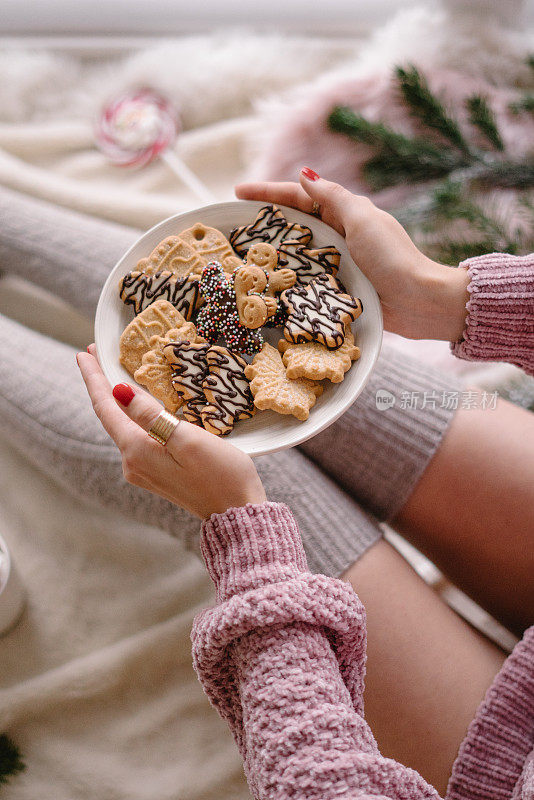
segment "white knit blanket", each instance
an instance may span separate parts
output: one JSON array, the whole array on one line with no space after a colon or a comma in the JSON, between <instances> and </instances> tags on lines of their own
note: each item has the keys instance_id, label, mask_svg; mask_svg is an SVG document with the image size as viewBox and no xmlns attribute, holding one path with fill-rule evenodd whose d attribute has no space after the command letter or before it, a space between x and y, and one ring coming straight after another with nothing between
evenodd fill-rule
<instances>
[{"instance_id":1,"label":"white knit blanket","mask_svg":"<svg viewBox=\"0 0 534 800\"><path fill-rule=\"evenodd\" d=\"M75 502L0 440L0 530L10 545L27 591L27 609L19 625L0 641L0 732L7 730L22 750L28 769L0 793L11 800L34 800L40 796L57 800L237 800L248 797L239 757L228 732L203 695L191 666L189 632L195 611L210 602L211 587L200 563L162 532ZM0 182L49 201L142 228L196 203L161 162L137 173L112 167L93 145L93 120L102 101L112 93L140 82L159 88L180 105L185 129L175 148L221 200L232 198L232 185L246 171L248 147L264 124L253 108L258 98L309 80L357 55L358 43L306 41L273 36L261 39L240 33L234 36L190 38L148 49L121 60L37 52L6 51L0 54L2 101L0 109ZM0 281L0 310L80 348L92 340L91 322L9 278Z\"/></svg>"}]
</instances>

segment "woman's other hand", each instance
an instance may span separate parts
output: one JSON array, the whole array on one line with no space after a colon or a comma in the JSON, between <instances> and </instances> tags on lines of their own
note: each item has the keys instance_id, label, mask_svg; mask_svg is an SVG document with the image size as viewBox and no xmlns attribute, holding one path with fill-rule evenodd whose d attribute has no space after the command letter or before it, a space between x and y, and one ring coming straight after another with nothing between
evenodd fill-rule
<instances>
[{"instance_id":1,"label":"woman's other hand","mask_svg":"<svg viewBox=\"0 0 534 800\"><path fill-rule=\"evenodd\" d=\"M468 277L466 270L452 268L433 261L420 252L397 220L386 212L379 209L366 197L355 195L339 185L320 178L313 170L304 167L300 174L300 184L271 182L239 184L236 188L236 196L241 199L259 200L293 207L310 214L315 202L319 204L321 219L344 236L354 261L375 287L381 301L385 328L408 338L429 338L456 341L461 338L465 325Z\"/></svg>"},{"instance_id":2,"label":"woman's other hand","mask_svg":"<svg viewBox=\"0 0 534 800\"><path fill-rule=\"evenodd\" d=\"M93 343L88 349L88 353L78 353L77 360L94 409L104 428L115 442L122 454L124 476L128 482L159 495L203 519L214 513L221 513L232 507L238 507L251 503L262 503L266 500L264 490L251 458L228 442L182 419L164 447L147 434L163 407L143 389L127 384L120 384L112 390L96 358L96 349Z\"/></svg>"}]
</instances>

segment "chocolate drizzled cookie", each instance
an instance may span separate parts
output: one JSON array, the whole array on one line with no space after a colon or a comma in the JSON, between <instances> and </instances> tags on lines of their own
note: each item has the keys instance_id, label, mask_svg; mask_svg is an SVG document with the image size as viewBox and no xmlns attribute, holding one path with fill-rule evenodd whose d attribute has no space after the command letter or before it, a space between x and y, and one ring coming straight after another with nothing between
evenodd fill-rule
<instances>
[{"instance_id":1,"label":"chocolate drizzled cookie","mask_svg":"<svg viewBox=\"0 0 534 800\"><path fill-rule=\"evenodd\" d=\"M298 286L285 291L280 298L287 311L288 316L284 329L284 336L289 342L298 343L313 340L321 343L331 351L343 345L345 325L356 319L362 312L362 304L360 300L342 291L341 286L331 274L323 274L303 286Z\"/></svg>"},{"instance_id":2,"label":"chocolate drizzled cookie","mask_svg":"<svg viewBox=\"0 0 534 800\"><path fill-rule=\"evenodd\" d=\"M229 240L235 251L240 255L244 256L251 245L260 242L266 242L278 247L279 243L286 240L295 240L303 244L308 244L312 237L312 231L306 226L302 226L296 223L290 223L275 205L267 205L261 209L252 223L234 228L230 233Z\"/></svg>"},{"instance_id":3,"label":"chocolate drizzled cookie","mask_svg":"<svg viewBox=\"0 0 534 800\"><path fill-rule=\"evenodd\" d=\"M119 286L120 296L125 304L132 305L137 315L158 299L164 299L170 302L176 309L182 313L186 320L190 320L195 310L201 302L198 280L185 277L179 277L167 270L150 275L143 272L133 271L126 274L121 280Z\"/></svg>"}]
</instances>

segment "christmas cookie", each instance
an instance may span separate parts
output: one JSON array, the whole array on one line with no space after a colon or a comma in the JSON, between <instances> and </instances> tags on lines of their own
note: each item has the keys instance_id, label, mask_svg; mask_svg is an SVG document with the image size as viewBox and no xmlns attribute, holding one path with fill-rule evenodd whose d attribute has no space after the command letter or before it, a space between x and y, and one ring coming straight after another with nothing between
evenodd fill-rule
<instances>
[{"instance_id":1,"label":"christmas cookie","mask_svg":"<svg viewBox=\"0 0 534 800\"><path fill-rule=\"evenodd\" d=\"M226 273L230 273L242 264L233 251L228 239L218 230L214 228L206 226L203 223L197 222L192 227L181 232L178 236L199 254L204 266L213 261L217 261L222 264L223 269Z\"/></svg>"},{"instance_id":2,"label":"christmas cookie","mask_svg":"<svg viewBox=\"0 0 534 800\"><path fill-rule=\"evenodd\" d=\"M275 314L278 306L277 300L266 293L268 285L268 276L266 271L257 266L247 264L237 269L232 275L231 280L234 289L239 320L242 325L252 330L262 327L266 323L267 318Z\"/></svg>"},{"instance_id":3,"label":"christmas cookie","mask_svg":"<svg viewBox=\"0 0 534 800\"><path fill-rule=\"evenodd\" d=\"M288 376L280 354L277 349L266 343L250 364L245 369L245 375L250 381L250 389L253 395L255 406L260 409L270 409L281 414L291 414L300 420L306 420L312 407L323 390L322 385L306 379L290 380Z\"/></svg>"},{"instance_id":4,"label":"christmas cookie","mask_svg":"<svg viewBox=\"0 0 534 800\"><path fill-rule=\"evenodd\" d=\"M336 276L340 260L340 252L333 246L311 249L298 240L281 242L278 248L280 266L287 267L293 270L296 274L297 283L305 284L326 272Z\"/></svg>"},{"instance_id":5,"label":"christmas cookie","mask_svg":"<svg viewBox=\"0 0 534 800\"><path fill-rule=\"evenodd\" d=\"M172 342L163 346L163 353L172 370L172 384L177 394L185 401L181 412L186 420L195 424L202 424L201 414L206 404L206 398L203 388L203 382L208 372L207 353L209 349L209 344L185 342Z\"/></svg>"},{"instance_id":6,"label":"christmas cookie","mask_svg":"<svg viewBox=\"0 0 534 800\"><path fill-rule=\"evenodd\" d=\"M199 274L205 265L203 260L195 250L178 236L169 236L160 242L148 257L140 260L137 265L136 270L152 275L158 272L169 271L179 277L185 277L191 274Z\"/></svg>"},{"instance_id":7,"label":"christmas cookie","mask_svg":"<svg viewBox=\"0 0 534 800\"><path fill-rule=\"evenodd\" d=\"M172 383L172 369L163 352L163 347L170 342L188 341L194 343L203 341L197 334L195 326L189 321L180 327L169 330L165 336L153 336L151 349L142 355L142 364L134 373L134 379L148 390L154 397L162 402L167 410L173 413L180 408L183 403L183 399L176 391Z\"/></svg>"},{"instance_id":8,"label":"christmas cookie","mask_svg":"<svg viewBox=\"0 0 534 800\"><path fill-rule=\"evenodd\" d=\"M259 211L255 220L250 224L234 228L231 232L229 237L230 243L238 254L244 256L252 244L266 242L278 247L280 242L287 240L296 240L306 245L311 241L312 233L308 227L288 222L281 211L274 205L267 205Z\"/></svg>"},{"instance_id":9,"label":"christmas cookie","mask_svg":"<svg viewBox=\"0 0 534 800\"><path fill-rule=\"evenodd\" d=\"M346 327L343 344L335 350L329 350L323 345L317 342L310 341L294 345L283 338L278 344L286 370L287 377L291 379L306 378L313 380L320 380L327 379L334 383L342 382L353 361L360 357L360 350L354 343L354 337L349 326Z\"/></svg>"},{"instance_id":10,"label":"christmas cookie","mask_svg":"<svg viewBox=\"0 0 534 800\"><path fill-rule=\"evenodd\" d=\"M246 327L240 321L233 282L225 274L219 262L212 262L203 270L200 282L200 290L206 302L199 312L196 320L197 330L210 344L215 344L219 338L223 338L231 351L239 353L252 354L259 351L263 343L263 338L259 330L253 330Z\"/></svg>"},{"instance_id":11,"label":"christmas cookie","mask_svg":"<svg viewBox=\"0 0 534 800\"><path fill-rule=\"evenodd\" d=\"M362 313L362 305L360 300L342 291L336 279L331 274L323 274L305 285L286 290L281 296L281 301L287 311L288 316L284 329L284 335L287 340L296 344L307 341L317 341L330 350L339 348L343 344L345 333L345 325L356 319Z\"/></svg>"},{"instance_id":12,"label":"christmas cookie","mask_svg":"<svg viewBox=\"0 0 534 800\"><path fill-rule=\"evenodd\" d=\"M170 330L174 328L181 328L186 322L184 316L170 303L166 300L157 300L134 318L125 329L120 337L119 350L119 360L132 376L141 365L143 355L151 349L154 337L163 336Z\"/></svg>"},{"instance_id":13,"label":"christmas cookie","mask_svg":"<svg viewBox=\"0 0 534 800\"><path fill-rule=\"evenodd\" d=\"M255 412L254 404L248 381L245 375L246 361L238 355L223 347L213 346L207 352L208 371L203 383L203 388L207 403L201 412L202 423L205 429L217 435L225 435L231 431L236 421L251 417Z\"/></svg>"},{"instance_id":14,"label":"christmas cookie","mask_svg":"<svg viewBox=\"0 0 534 800\"><path fill-rule=\"evenodd\" d=\"M125 304L132 305L137 315L159 298L167 300L189 321L201 300L198 284L198 279L192 279L188 277L178 277L172 272L166 270L149 275L143 272L133 271L126 274L121 280L119 286L120 296Z\"/></svg>"}]
</instances>

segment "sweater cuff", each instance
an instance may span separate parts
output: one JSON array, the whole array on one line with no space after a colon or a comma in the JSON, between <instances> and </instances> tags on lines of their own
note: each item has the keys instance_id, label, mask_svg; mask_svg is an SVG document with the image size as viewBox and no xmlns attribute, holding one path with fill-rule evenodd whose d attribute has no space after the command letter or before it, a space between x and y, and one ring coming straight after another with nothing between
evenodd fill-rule
<instances>
[{"instance_id":1,"label":"sweater cuff","mask_svg":"<svg viewBox=\"0 0 534 800\"><path fill-rule=\"evenodd\" d=\"M287 580L307 571L306 559L297 525L288 507L278 503L266 502L262 504L248 504L244 507L232 508L221 514L215 514L202 523L200 544L202 553L209 573L216 587L218 603L224 601L233 596L264 585Z\"/></svg>"},{"instance_id":2,"label":"sweater cuff","mask_svg":"<svg viewBox=\"0 0 534 800\"><path fill-rule=\"evenodd\" d=\"M534 360L534 255L520 257L499 253L493 253L464 261L458 267L468 269L470 280L468 287L470 295L466 308L468 312L463 338L450 346L454 355L466 360L487 361L505 361L524 367Z\"/></svg>"},{"instance_id":3,"label":"sweater cuff","mask_svg":"<svg viewBox=\"0 0 534 800\"><path fill-rule=\"evenodd\" d=\"M524 769L526 762L534 747L534 626L527 630L522 640L516 646L492 684L468 729L467 735L461 746L453 768L445 800L478 800L491 797L495 800L509 800Z\"/></svg>"}]
</instances>

